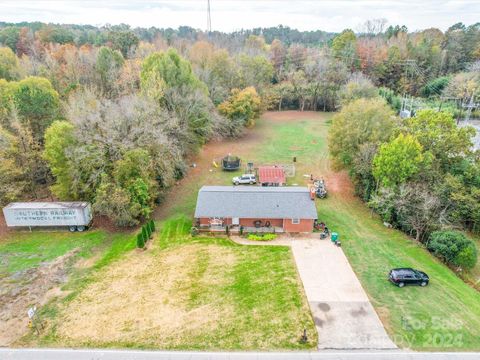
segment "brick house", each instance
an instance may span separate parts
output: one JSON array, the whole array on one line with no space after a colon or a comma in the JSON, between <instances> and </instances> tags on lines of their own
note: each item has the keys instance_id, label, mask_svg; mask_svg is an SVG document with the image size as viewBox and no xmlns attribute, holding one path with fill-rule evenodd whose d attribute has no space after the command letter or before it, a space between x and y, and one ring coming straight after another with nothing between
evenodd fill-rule
<instances>
[{"instance_id":1,"label":"brick house","mask_svg":"<svg viewBox=\"0 0 480 360\"><path fill-rule=\"evenodd\" d=\"M311 232L317 215L315 204L307 187L285 187L225 186L203 186L200 190L198 195L195 213L198 228L213 231L224 231L227 225L232 232L239 231L241 226L247 232L285 232L294 233Z\"/></svg>"}]
</instances>

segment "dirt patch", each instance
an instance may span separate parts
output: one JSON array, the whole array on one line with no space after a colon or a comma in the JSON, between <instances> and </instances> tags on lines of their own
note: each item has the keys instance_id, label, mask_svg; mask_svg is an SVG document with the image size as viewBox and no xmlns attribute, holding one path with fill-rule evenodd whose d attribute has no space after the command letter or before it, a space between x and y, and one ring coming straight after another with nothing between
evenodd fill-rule
<instances>
[{"instance_id":1,"label":"dirt patch","mask_svg":"<svg viewBox=\"0 0 480 360\"><path fill-rule=\"evenodd\" d=\"M301 120L306 120L316 118L323 116L323 113L316 112L312 111L302 111L291 110L287 111L273 111L267 112L262 115L262 119L267 121L282 122L289 122Z\"/></svg>"},{"instance_id":2,"label":"dirt patch","mask_svg":"<svg viewBox=\"0 0 480 360\"><path fill-rule=\"evenodd\" d=\"M166 194L162 201L162 204L155 209L153 217L156 219L161 219L169 216L172 212L172 207L182 202L187 194L184 189L189 187L211 171L222 171L221 169L214 166L213 161L219 162L222 158L228 154L238 155L241 158L250 153L252 149L259 144L265 135L255 127L254 129L246 129L242 137L238 139L220 140L214 140L205 145L195 156L191 156L187 161L190 166L185 177L176 183ZM196 167L192 167L193 163Z\"/></svg>"},{"instance_id":3,"label":"dirt patch","mask_svg":"<svg viewBox=\"0 0 480 360\"><path fill-rule=\"evenodd\" d=\"M352 182L348 175L347 171L344 170L339 172L334 172L330 170L326 173L324 177L326 182L328 191L341 197L350 199L354 198L354 187Z\"/></svg>"},{"instance_id":4,"label":"dirt patch","mask_svg":"<svg viewBox=\"0 0 480 360\"><path fill-rule=\"evenodd\" d=\"M89 286L63 310L57 325L57 334L68 341L81 342L154 342L159 345L168 340L171 345L173 339L179 339L188 334L196 334L214 331L232 316L234 309L230 302L218 297L212 298L209 289L216 286L223 286L228 280L225 273L235 262L235 255L227 248L214 245L204 246L196 244L191 244L160 252L131 253L125 260L111 266L99 275L98 280Z\"/></svg>"},{"instance_id":5,"label":"dirt patch","mask_svg":"<svg viewBox=\"0 0 480 360\"><path fill-rule=\"evenodd\" d=\"M86 269L90 268L100 259L102 254L100 253L98 253L94 255L86 258L82 258L77 261L74 265L75 268L80 269Z\"/></svg>"},{"instance_id":6,"label":"dirt patch","mask_svg":"<svg viewBox=\"0 0 480 360\"><path fill-rule=\"evenodd\" d=\"M45 304L54 297L66 295L60 289L60 285L66 282L67 278L66 269L69 262L78 252L77 248L50 262L41 264L39 267L16 273L11 276L1 279L0 284L0 346L8 346L13 343L28 331L28 325L27 310L34 305L41 306Z\"/></svg>"}]
</instances>

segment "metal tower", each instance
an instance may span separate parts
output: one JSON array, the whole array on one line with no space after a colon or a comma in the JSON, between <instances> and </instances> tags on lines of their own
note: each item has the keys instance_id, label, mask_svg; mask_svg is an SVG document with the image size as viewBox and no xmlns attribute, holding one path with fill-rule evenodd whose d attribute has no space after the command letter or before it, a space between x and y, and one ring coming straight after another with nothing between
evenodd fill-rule
<instances>
[{"instance_id":1,"label":"metal tower","mask_svg":"<svg viewBox=\"0 0 480 360\"><path fill-rule=\"evenodd\" d=\"M210 0L207 0L207 33L210 34L211 30L211 19L210 4Z\"/></svg>"}]
</instances>

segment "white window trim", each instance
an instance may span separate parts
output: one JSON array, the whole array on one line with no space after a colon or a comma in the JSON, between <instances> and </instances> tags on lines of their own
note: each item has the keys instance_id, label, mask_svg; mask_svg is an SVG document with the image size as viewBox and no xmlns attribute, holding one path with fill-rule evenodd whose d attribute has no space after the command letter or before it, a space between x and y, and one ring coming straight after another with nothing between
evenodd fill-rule
<instances>
[{"instance_id":1,"label":"white window trim","mask_svg":"<svg viewBox=\"0 0 480 360\"><path fill-rule=\"evenodd\" d=\"M300 224L300 219L298 218L292 218L291 221L292 224Z\"/></svg>"}]
</instances>

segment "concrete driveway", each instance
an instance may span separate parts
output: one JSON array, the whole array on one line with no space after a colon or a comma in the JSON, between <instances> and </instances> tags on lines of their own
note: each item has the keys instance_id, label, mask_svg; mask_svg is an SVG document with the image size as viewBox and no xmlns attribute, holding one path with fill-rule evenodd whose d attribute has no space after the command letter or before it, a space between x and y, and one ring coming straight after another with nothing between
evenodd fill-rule
<instances>
[{"instance_id":1,"label":"concrete driveway","mask_svg":"<svg viewBox=\"0 0 480 360\"><path fill-rule=\"evenodd\" d=\"M389 338L380 320L342 250L327 240L311 239L299 240L291 240L291 246L299 273L302 280L319 336L318 349L393 349L397 347Z\"/></svg>"}]
</instances>

